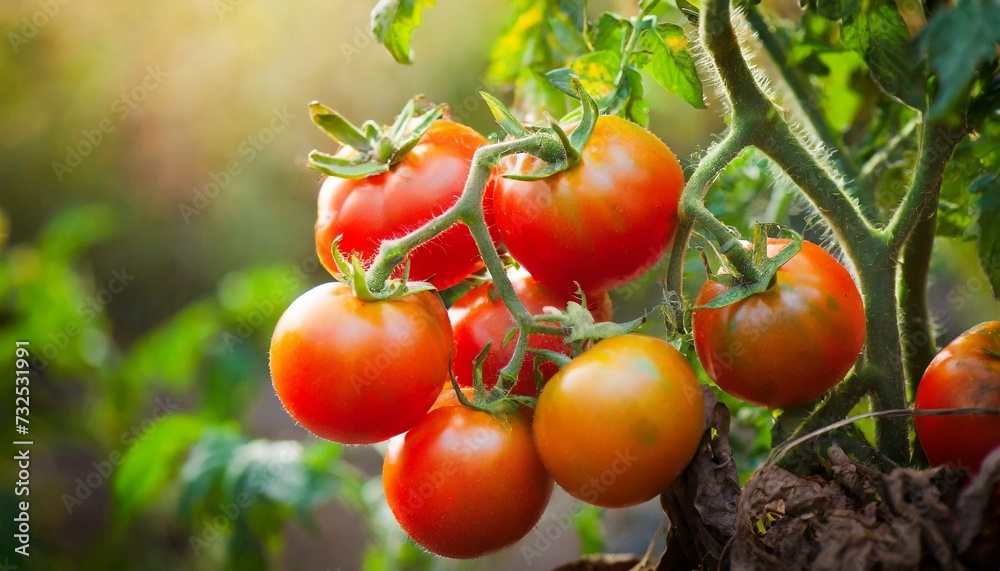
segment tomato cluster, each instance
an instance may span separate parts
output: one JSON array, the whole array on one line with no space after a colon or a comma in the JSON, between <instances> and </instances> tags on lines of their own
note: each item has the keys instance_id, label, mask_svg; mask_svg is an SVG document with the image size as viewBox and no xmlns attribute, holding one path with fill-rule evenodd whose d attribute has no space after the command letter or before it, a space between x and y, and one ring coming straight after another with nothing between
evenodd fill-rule
<instances>
[{"instance_id":1,"label":"tomato cluster","mask_svg":"<svg viewBox=\"0 0 1000 571\"><path fill-rule=\"evenodd\" d=\"M682 470L695 452L703 431L702 395L694 372L677 350L662 340L631 334L575 347L580 354L562 370L553 362L525 357L516 379L501 379L501 371L515 353L509 334L518 325L492 281L473 287L447 309L434 291L366 298L354 291L347 276L340 282L321 285L296 300L279 320L271 344L271 370L276 393L292 417L317 436L348 444L367 444L390 440L384 461L383 482L388 505L404 530L424 548L446 557L471 558L507 547L527 534L541 518L555 482L585 501L608 508L633 505L653 498ZM683 177L675 157L661 141L633 123L611 116L597 118L591 135L573 166L546 178L525 181L545 163L525 154L501 160L483 193L482 208L491 233L522 267L508 271L508 278L525 309L534 316L584 300L594 322L611 321L612 307L607 291L644 273L662 256L674 232ZM470 163L485 139L467 127L441 119L433 123L403 158L365 178L327 178L321 186L315 235L318 255L334 276L350 270L337 263L333 248L370 263L384 240L401 237L453 206L462 194ZM406 254L411 279L428 281L441 290L455 285L484 266L469 230L457 224ZM527 339L527 349L572 357L572 346L556 335L533 333ZM539 397L533 410L518 399ZM450 378L463 387L459 396L448 382ZM349 146L337 156L352 156ZM540 397L537 383L547 381Z\"/></svg>"},{"instance_id":2,"label":"tomato cluster","mask_svg":"<svg viewBox=\"0 0 1000 571\"><path fill-rule=\"evenodd\" d=\"M582 501L608 508L632 506L656 497L683 471L699 447L705 431L704 404L697 374L683 355L664 340L618 330L569 342L554 333L575 335L577 325L531 330L520 369L501 373L516 354L513 340L519 324L503 299L515 294L530 315L588 310L591 325L612 320L610 290L643 274L662 256L675 230L683 176L673 153L647 130L615 116L600 116L573 163L549 176L535 176L547 163L522 153L501 159L484 189L481 207L493 241L516 261L506 273L512 288L488 281L472 287L447 308L437 292L395 280L391 295L377 295L354 272L375 258L383 241L403 237L455 204L463 194L471 164L486 140L466 126L437 119L405 155L368 176L354 179L326 178L320 192L315 244L325 266L342 281L318 286L295 301L279 320L270 346L274 390L291 416L315 435L350 445L388 441L382 482L389 508L408 535L424 548L446 557L473 558L507 547L526 535L539 522L555 483ZM818 245L797 241L784 263L774 262L771 281L757 291L721 305L712 302L746 283L713 276L701 289L692 316L693 344L707 375L726 393L767 407L785 408L813 401L833 387L855 365L866 336L862 298L848 270ZM1000 322L968 332L938 356L919 387L917 408L1000 406ZM405 254L410 279L429 281L440 290L457 285L485 266L469 228L457 223ZM958 461L974 467L997 442L1000 419L957 416L918 418L918 432L931 461ZM792 246L790 240L768 239L767 260ZM980 435L956 446L939 435L955 432ZM342 250L361 261L351 267L337 256Z\"/></svg>"}]
</instances>

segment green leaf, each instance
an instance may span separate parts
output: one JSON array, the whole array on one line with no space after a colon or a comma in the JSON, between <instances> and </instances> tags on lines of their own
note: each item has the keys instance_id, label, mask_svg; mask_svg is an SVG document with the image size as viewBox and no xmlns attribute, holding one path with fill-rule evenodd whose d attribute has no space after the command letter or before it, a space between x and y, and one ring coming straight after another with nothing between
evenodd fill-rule
<instances>
[{"instance_id":1,"label":"green leaf","mask_svg":"<svg viewBox=\"0 0 1000 571\"><path fill-rule=\"evenodd\" d=\"M576 92L572 84L573 78L578 79L586 91L591 94L598 103L607 103L616 90L616 80L619 71L620 59L619 55L609 50L603 50L586 54L575 59L569 67L553 70L546 74L552 84L567 94L575 96Z\"/></svg>"},{"instance_id":2,"label":"green leaf","mask_svg":"<svg viewBox=\"0 0 1000 571\"><path fill-rule=\"evenodd\" d=\"M205 427L205 420L199 417L187 415L172 415L159 420L133 445L126 452L114 480L113 490L115 495L117 515L123 523L136 513L150 507L163 496L165 488L172 484L180 468L180 462L188 448L199 439Z\"/></svg>"},{"instance_id":3,"label":"green leaf","mask_svg":"<svg viewBox=\"0 0 1000 571\"><path fill-rule=\"evenodd\" d=\"M594 51L608 50L620 53L628 31L633 27L628 20L610 12L605 12L589 30L590 41Z\"/></svg>"},{"instance_id":4,"label":"green leaf","mask_svg":"<svg viewBox=\"0 0 1000 571\"><path fill-rule=\"evenodd\" d=\"M412 51L410 43L413 33L421 24L423 10L434 5L436 0L380 0L371 13L371 29L375 38L385 46L397 62L405 64L412 64Z\"/></svg>"},{"instance_id":5,"label":"green leaf","mask_svg":"<svg viewBox=\"0 0 1000 571\"><path fill-rule=\"evenodd\" d=\"M513 83L526 80L525 70L541 73L563 65L574 57L588 51L582 35L583 28L584 0L517 0L511 3L511 14L509 22L491 50L490 64L486 74L488 81L495 84ZM567 27L575 31L569 33Z\"/></svg>"},{"instance_id":6,"label":"green leaf","mask_svg":"<svg viewBox=\"0 0 1000 571\"><path fill-rule=\"evenodd\" d=\"M979 178L970 187L969 191L976 197L974 209L975 222L978 230L978 237L976 242L980 265L990 284L994 298L1000 299L1000 175L993 173Z\"/></svg>"},{"instance_id":7,"label":"green leaf","mask_svg":"<svg viewBox=\"0 0 1000 571\"><path fill-rule=\"evenodd\" d=\"M179 511L182 517L190 518L198 505L208 499L214 491L218 490L227 466L235 451L245 440L237 431L230 427L220 427L205 430L198 442L192 446L180 471L179 478L181 485Z\"/></svg>"},{"instance_id":8,"label":"green leaf","mask_svg":"<svg viewBox=\"0 0 1000 571\"><path fill-rule=\"evenodd\" d=\"M938 78L938 89L931 107L931 117L939 117L951 110L969 86L979 66L996 59L996 45L1000 40L1000 3L995 0L957 0L953 8L936 12L921 34L920 44Z\"/></svg>"},{"instance_id":9,"label":"green leaf","mask_svg":"<svg viewBox=\"0 0 1000 571\"><path fill-rule=\"evenodd\" d=\"M869 0L857 14L846 19L842 25L841 40L844 45L860 54L868 66L871 76L882 91L914 109L924 109L925 102L926 66L916 45L910 41L909 31L893 0Z\"/></svg>"},{"instance_id":10,"label":"green leaf","mask_svg":"<svg viewBox=\"0 0 1000 571\"><path fill-rule=\"evenodd\" d=\"M702 85L688 47L689 41L680 27L669 23L662 23L655 28L644 30L640 36L638 53L633 58L634 63L641 69L649 73L656 82L694 107L701 109L706 107Z\"/></svg>"}]
</instances>

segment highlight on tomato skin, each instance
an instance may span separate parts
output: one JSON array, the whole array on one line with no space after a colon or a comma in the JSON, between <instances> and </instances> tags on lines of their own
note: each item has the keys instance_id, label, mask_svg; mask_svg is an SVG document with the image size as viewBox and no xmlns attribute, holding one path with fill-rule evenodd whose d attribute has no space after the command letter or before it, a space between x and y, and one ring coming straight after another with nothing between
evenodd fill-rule
<instances>
[{"instance_id":1,"label":"highlight on tomato skin","mask_svg":"<svg viewBox=\"0 0 1000 571\"><path fill-rule=\"evenodd\" d=\"M440 120L435 122L411 151L387 172L360 179L345 179L329 176L324 179L318 195L318 214L315 226L316 251L323 265L335 276L339 274L331 253L333 241L340 236L339 249L347 256L354 254L367 263L374 259L383 240L397 238L421 226L454 204L462 194L473 154L488 141L472 128L452 121ZM410 280L429 281L441 290L453 286L484 266L471 234L465 225L456 224L425 244L418 247L407 256L410 267ZM488 225L495 232L492 210L493 193L492 185L485 190L483 206ZM402 277L402 263L393 277Z\"/></svg>"},{"instance_id":2,"label":"highlight on tomato skin","mask_svg":"<svg viewBox=\"0 0 1000 571\"><path fill-rule=\"evenodd\" d=\"M532 437L529 416L520 411L496 416L463 406L444 397L414 428L390 441L383 464L383 487L390 510L405 532L418 544L433 553L450 558L465 559L477 558L513 545L529 533L539 521L551 497L553 482L538 457Z\"/></svg>"},{"instance_id":3,"label":"highlight on tomato skin","mask_svg":"<svg viewBox=\"0 0 1000 571\"><path fill-rule=\"evenodd\" d=\"M590 137L582 150L580 162L569 169L540 180L522 181L505 178L504 174L530 174L540 168L541 160L527 155L509 156L500 163L494 205L497 226L503 241L511 255L540 282L562 291L575 291L577 284L587 293L606 291L628 283L650 268L662 257L677 227L677 210L684 179L679 162L667 146L648 130L618 116L600 116Z\"/></svg>"},{"instance_id":4,"label":"highlight on tomato skin","mask_svg":"<svg viewBox=\"0 0 1000 571\"><path fill-rule=\"evenodd\" d=\"M990 321L976 326L958 336L935 356L923 375L917 389L914 406L918 410L969 408L1000 409L1000 321ZM916 430L919 441L929 461L934 465L948 464L953 467L978 472L985 457L1000 445L1000 416L970 415L929 416L919 415L915 417Z\"/></svg>"},{"instance_id":5,"label":"highlight on tomato skin","mask_svg":"<svg viewBox=\"0 0 1000 571\"><path fill-rule=\"evenodd\" d=\"M542 390L535 408L533 428L535 442L544 465L558 485L574 497L599 507L620 508L640 504L657 496L683 471L697 451L704 429L703 395L695 373L683 355L662 339L629 333L601 341L572 361L551 379Z\"/></svg>"},{"instance_id":6,"label":"highlight on tomato skin","mask_svg":"<svg viewBox=\"0 0 1000 571\"><path fill-rule=\"evenodd\" d=\"M803 240L801 250L777 271L776 284L767 290L735 303L718 309L695 309L692 314L692 328L697 355L709 377L724 391L740 399L770 408L786 408L806 403L818 398L842 380L854 365L864 344L865 332L865 314L860 292L847 269L818 245ZM725 292L730 286L709 279L704 283L696 299L696 305L703 305ZM768 239L767 254L773 257L790 242L785 239Z\"/></svg>"},{"instance_id":7,"label":"highlight on tomato skin","mask_svg":"<svg viewBox=\"0 0 1000 571\"><path fill-rule=\"evenodd\" d=\"M517 324L496 291L495 286L490 282L476 287L457 300L449 310L455 340L452 367L460 386L471 386L475 360L487 343L491 343L491 348L483 363L483 378L486 388L496 385L501 370L513 355L515 342L503 343L506 333ZM564 310L570 301L580 302L579 296L574 293L564 293L540 283L524 270L520 269L507 272L514 290L531 315L542 314L546 306ZM511 393L524 396L537 396L533 357L527 355ZM588 307L597 322L610 321L612 317L612 302L606 291L587 296ZM569 355L570 348L561 337L542 334L531 334L528 343L529 348L550 350ZM538 368L546 380L559 370L553 363L545 361Z\"/></svg>"},{"instance_id":8,"label":"highlight on tomato skin","mask_svg":"<svg viewBox=\"0 0 1000 571\"><path fill-rule=\"evenodd\" d=\"M386 440L411 428L424 416L440 393L442 379L447 378L452 336L445 308L436 292L425 291L387 300L369 302L358 299L348 285L335 282L317 286L295 300L278 321L270 345L270 364L274 390L289 414L305 428L317 436L345 444L370 444Z\"/></svg>"}]
</instances>

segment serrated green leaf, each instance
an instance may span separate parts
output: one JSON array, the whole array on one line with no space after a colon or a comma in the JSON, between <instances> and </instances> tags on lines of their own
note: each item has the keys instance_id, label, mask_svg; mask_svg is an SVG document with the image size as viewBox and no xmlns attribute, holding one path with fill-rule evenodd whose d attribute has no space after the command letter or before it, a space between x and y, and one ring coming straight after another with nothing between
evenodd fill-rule
<instances>
[{"instance_id":1,"label":"serrated green leaf","mask_svg":"<svg viewBox=\"0 0 1000 571\"><path fill-rule=\"evenodd\" d=\"M1000 2L993 0L958 0L952 9L942 10L936 13L921 34L920 44L938 78L938 89L931 107L931 117L942 116L952 108L971 83L978 67L996 58L996 45L1000 40Z\"/></svg>"},{"instance_id":2,"label":"serrated green leaf","mask_svg":"<svg viewBox=\"0 0 1000 571\"><path fill-rule=\"evenodd\" d=\"M976 243L980 265L990 284L994 298L1000 299L1000 175L994 173L980 177L970 187L969 191L975 196L975 218L978 235Z\"/></svg>"},{"instance_id":3,"label":"serrated green leaf","mask_svg":"<svg viewBox=\"0 0 1000 571\"><path fill-rule=\"evenodd\" d=\"M623 40L627 35L627 31L631 29L632 25L628 20L610 12L605 12L589 30L589 34L591 45L594 51L608 50L620 53L623 45Z\"/></svg>"},{"instance_id":4,"label":"serrated green leaf","mask_svg":"<svg viewBox=\"0 0 1000 571\"><path fill-rule=\"evenodd\" d=\"M688 47L689 41L680 27L674 24L664 23L654 28L643 31L639 41L639 51L632 60L639 68L649 73L656 82L694 107L701 109L706 107L702 85Z\"/></svg>"},{"instance_id":5,"label":"serrated green leaf","mask_svg":"<svg viewBox=\"0 0 1000 571\"><path fill-rule=\"evenodd\" d=\"M371 29L375 38L385 46L397 62L407 64L412 63L411 39L414 32L421 24L423 10L434 5L436 0L380 0L371 13Z\"/></svg>"},{"instance_id":6,"label":"serrated green leaf","mask_svg":"<svg viewBox=\"0 0 1000 571\"><path fill-rule=\"evenodd\" d=\"M858 13L844 20L841 32L841 43L863 56L871 76L882 91L914 109L924 109L927 71L918 47L910 40L909 31L893 0L870 0Z\"/></svg>"},{"instance_id":7,"label":"serrated green leaf","mask_svg":"<svg viewBox=\"0 0 1000 571\"><path fill-rule=\"evenodd\" d=\"M204 418L187 415L171 415L158 421L127 450L115 475L113 488L115 496L117 514L123 524L135 514L149 507L162 497L166 487L172 484L180 468L180 460L191 445L199 439L206 425Z\"/></svg>"}]
</instances>

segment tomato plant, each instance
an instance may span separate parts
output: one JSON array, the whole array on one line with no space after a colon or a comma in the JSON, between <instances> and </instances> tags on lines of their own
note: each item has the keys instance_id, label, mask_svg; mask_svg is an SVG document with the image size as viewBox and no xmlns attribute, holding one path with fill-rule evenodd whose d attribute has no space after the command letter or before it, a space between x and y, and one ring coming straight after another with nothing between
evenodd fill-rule
<instances>
[{"instance_id":1,"label":"tomato plant","mask_svg":"<svg viewBox=\"0 0 1000 571\"><path fill-rule=\"evenodd\" d=\"M449 310L455 341L452 363L453 372L462 386L472 386L473 368L476 358L488 342L492 347L483 362L482 375L487 388L495 385L503 367L512 357L514 350L513 343L503 343L508 331L517 326L516 322L497 293L492 282L477 287L460 298ZM535 315L541 314L546 306L564 310L569 301L581 301L575 296L562 293L538 282L523 270L509 274L515 292L529 312ZM517 382L513 385L512 392L519 395L534 396L537 392L532 359L526 359L521 366ZM561 352L568 355L570 349L560 336L534 334L528 337L528 348ZM606 291L588 297L588 307L596 321L610 321L612 312L611 301ZM538 368L546 380L558 370L552 362L543 362Z\"/></svg>"},{"instance_id":2,"label":"tomato plant","mask_svg":"<svg viewBox=\"0 0 1000 571\"><path fill-rule=\"evenodd\" d=\"M661 339L638 335L611 337L598 343L575 359L548 382L540 394L535 412L534 436L542 461L557 483L570 494L589 503L604 507L624 507L644 502L658 495L683 470L694 454L703 433L703 410L702 395L695 374L686 360L679 352Z\"/></svg>"},{"instance_id":3,"label":"tomato plant","mask_svg":"<svg viewBox=\"0 0 1000 571\"><path fill-rule=\"evenodd\" d=\"M802 242L802 249L778 269L773 284L764 291L719 309L694 309L692 322L694 341L698 356L709 376L725 391L741 399L772 408L787 408L816 399L840 381L857 360L864 341L865 317L861 297L847 269L820 247L809 242ZM702 287L695 301L699 306L710 302L728 289L726 284L710 279ZM790 243L784 239L769 239L767 247L768 255L773 256ZM770 348L766 353L754 349L763 347Z\"/></svg>"},{"instance_id":4,"label":"tomato plant","mask_svg":"<svg viewBox=\"0 0 1000 571\"><path fill-rule=\"evenodd\" d=\"M528 417L518 412L496 416L469 408L457 403L436 407L414 428L390 441L383 465L383 484L390 509L408 535L421 546L438 555L461 559L476 558L511 545L527 534L540 519L552 493L552 481L539 460L532 437Z\"/></svg>"},{"instance_id":5,"label":"tomato plant","mask_svg":"<svg viewBox=\"0 0 1000 571\"><path fill-rule=\"evenodd\" d=\"M914 406L918 410L971 408L1000 409L1000 322L993 321L978 325L960 335L945 347L933 360L922 377L916 393ZM993 449L1000 447L1000 416L970 415L920 416L916 417L916 429L920 444L933 465L948 464L977 472L983 460Z\"/></svg>"},{"instance_id":6,"label":"tomato plant","mask_svg":"<svg viewBox=\"0 0 1000 571\"><path fill-rule=\"evenodd\" d=\"M345 444L369 444L382 441L409 429L424 416L440 392L441 384L447 377L452 334L446 311L438 296L432 292L421 292L392 300L366 301L358 299L347 284L329 283L315 287L296 299L280 318L272 337L270 352L271 373L276 393L291 416L304 427L318 436Z\"/></svg>"},{"instance_id":7,"label":"tomato plant","mask_svg":"<svg viewBox=\"0 0 1000 571\"><path fill-rule=\"evenodd\" d=\"M515 155L501 162L495 196L496 219L500 234L509 251L538 281L565 291L574 291L577 284L587 292L598 292L624 285L646 271L662 256L677 225L677 206L684 180L679 164L671 151L651 133L635 124L615 116L602 116L597 121L576 165L541 180L516 180L505 177L530 175L543 167L541 161L530 155Z\"/></svg>"},{"instance_id":8,"label":"tomato plant","mask_svg":"<svg viewBox=\"0 0 1000 571\"><path fill-rule=\"evenodd\" d=\"M368 262L375 256L381 241L399 236L420 226L456 202L462 193L469 165L475 151L487 142L480 134L465 125L439 119L433 123L415 146L387 171L355 179L328 176L321 186L318 199L318 215L315 227L316 250L324 266L334 274L339 273L333 261L331 250L334 240L340 236L339 248L346 252L352 252ZM467 227L459 225L448 229L439 236L411 252L408 257L412 279L429 281L441 289L453 286L484 265ZM488 191L484 198L484 210L490 219L492 193Z\"/></svg>"}]
</instances>

